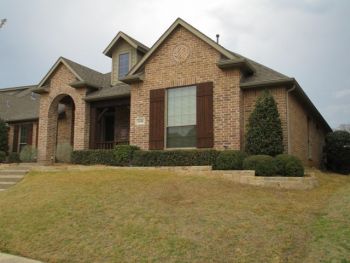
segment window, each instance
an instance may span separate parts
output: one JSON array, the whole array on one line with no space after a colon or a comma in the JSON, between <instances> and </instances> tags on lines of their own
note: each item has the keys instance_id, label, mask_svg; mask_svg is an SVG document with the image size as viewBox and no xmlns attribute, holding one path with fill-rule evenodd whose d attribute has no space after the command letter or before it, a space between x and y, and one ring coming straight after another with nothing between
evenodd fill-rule
<instances>
[{"instance_id":1,"label":"window","mask_svg":"<svg viewBox=\"0 0 350 263\"><path fill-rule=\"evenodd\" d=\"M196 86L189 86L191 87L186 87L170 89L167 90L167 109L166 142L166 148L177 148L196 147Z\"/></svg>"},{"instance_id":2,"label":"window","mask_svg":"<svg viewBox=\"0 0 350 263\"><path fill-rule=\"evenodd\" d=\"M23 150L23 147L27 145L28 137L28 125L21 125L20 128L20 132L19 147L19 152L21 152L22 148Z\"/></svg>"},{"instance_id":3,"label":"window","mask_svg":"<svg viewBox=\"0 0 350 263\"><path fill-rule=\"evenodd\" d=\"M129 70L129 53L124 53L119 55L119 63L118 67L119 71L118 73L119 79L126 76Z\"/></svg>"}]
</instances>

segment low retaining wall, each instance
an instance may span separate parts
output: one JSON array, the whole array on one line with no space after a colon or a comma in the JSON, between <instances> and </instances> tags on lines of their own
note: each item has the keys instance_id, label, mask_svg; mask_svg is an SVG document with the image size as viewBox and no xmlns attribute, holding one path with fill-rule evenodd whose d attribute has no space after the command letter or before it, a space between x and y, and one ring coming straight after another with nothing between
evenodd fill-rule
<instances>
[{"instance_id":1,"label":"low retaining wall","mask_svg":"<svg viewBox=\"0 0 350 263\"><path fill-rule=\"evenodd\" d=\"M214 177L218 177L226 179L237 183L257 186L296 190L306 190L314 188L319 185L317 178L312 174L307 174L303 177L292 177L270 176L272 177L255 176L255 170L212 170L211 166L175 166L173 167L126 167L123 169L132 169L149 170L153 169L170 171L190 175L200 175Z\"/></svg>"},{"instance_id":2,"label":"low retaining wall","mask_svg":"<svg viewBox=\"0 0 350 263\"><path fill-rule=\"evenodd\" d=\"M257 186L266 187L278 188L282 189L303 190L311 189L317 187L319 184L317 179L313 173L306 174L304 177L292 177L270 176L272 177L255 176L255 170L212 170L212 166L175 166L167 167L169 166L157 167L124 167L102 166L99 165L95 166L73 165L61 165L47 166L33 165L31 168L38 171L49 171L72 170L82 170L103 169L107 168L109 169L142 170L162 170L179 173L186 175L192 175L207 176L215 178L221 178L232 181L237 183Z\"/></svg>"}]
</instances>

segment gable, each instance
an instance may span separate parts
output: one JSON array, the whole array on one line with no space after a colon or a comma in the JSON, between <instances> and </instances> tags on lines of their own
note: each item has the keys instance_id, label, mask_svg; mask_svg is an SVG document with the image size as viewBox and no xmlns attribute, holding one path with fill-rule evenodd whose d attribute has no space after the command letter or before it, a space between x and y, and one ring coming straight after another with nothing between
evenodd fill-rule
<instances>
[{"instance_id":1,"label":"gable","mask_svg":"<svg viewBox=\"0 0 350 263\"><path fill-rule=\"evenodd\" d=\"M224 48L192 26L183 20L178 18L169 28L158 40L152 47L145 55L135 66L129 73L128 76L132 75L139 72L147 61L153 54L174 31L181 27L185 28L189 32L204 42L209 46L216 50L221 54L223 58L228 59L238 59L239 57Z\"/></svg>"},{"instance_id":2,"label":"gable","mask_svg":"<svg viewBox=\"0 0 350 263\"><path fill-rule=\"evenodd\" d=\"M205 75L209 75L213 71L219 70L216 65L222 54L182 26L178 26L168 36L149 57L143 66L146 81L151 76L153 78L171 79L180 78L188 78L192 76L201 77L205 78Z\"/></svg>"},{"instance_id":3,"label":"gable","mask_svg":"<svg viewBox=\"0 0 350 263\"><path fill-rule=\"evenodd\" d=\"M83 80L69 65L62 57L60 57L51 68L38 85L38 88L48 85L52 75L54 75L57 71L63 64L76 78L76 80L83 81Z\"/></svg>"}]
</instances>

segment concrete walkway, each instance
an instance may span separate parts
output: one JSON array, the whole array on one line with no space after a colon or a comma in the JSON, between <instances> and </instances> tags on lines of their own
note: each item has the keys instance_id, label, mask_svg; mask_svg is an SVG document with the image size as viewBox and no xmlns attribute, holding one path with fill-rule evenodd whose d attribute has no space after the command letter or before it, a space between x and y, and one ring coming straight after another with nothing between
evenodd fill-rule
<instances>
[{"instance_id":1,"label":"concrete walkway","mask_svg":"<svg viewBox=\"0 0 350 263\"><path fill-rule=\"evenodd\" d=\"M22 180L25 175L29 170L27 167L19 166L12 166L7 168L5 165L5 167L8 169L4 169L3 167L0 167L0 191L4 191L9 188L13 186L21 180Z\"/></svg>"},{"instance_id":2,"label":"concrete walkway","mask_svg":"<svg viewBox=\"0 0 350 263\"><path fill-rule=\"evenodd\" d=\"M0 253L0 263L40 263L42 262L38 261L21 257L11 255L2 253Z\"/></svg>"}]
</instances>

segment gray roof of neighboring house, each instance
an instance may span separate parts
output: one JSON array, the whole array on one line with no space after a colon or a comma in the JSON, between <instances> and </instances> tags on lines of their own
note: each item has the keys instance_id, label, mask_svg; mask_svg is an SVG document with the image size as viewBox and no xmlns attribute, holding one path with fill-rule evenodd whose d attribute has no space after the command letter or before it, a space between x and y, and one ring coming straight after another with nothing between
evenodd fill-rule
<instances>
[{"instance_id":1,"label":"gray roof of neighboring house","mask_svg":"<svg viewBox=\"0 0 350 263\"><path fill-rule=\"evenodd\" d=\"M39 96L31 91L37 86L33 85L34 86L27 86L11 88L4 89L0 89L0 118L6 121L23 121L37 119L39 115Z\"/></svg>"}]
</instances>

